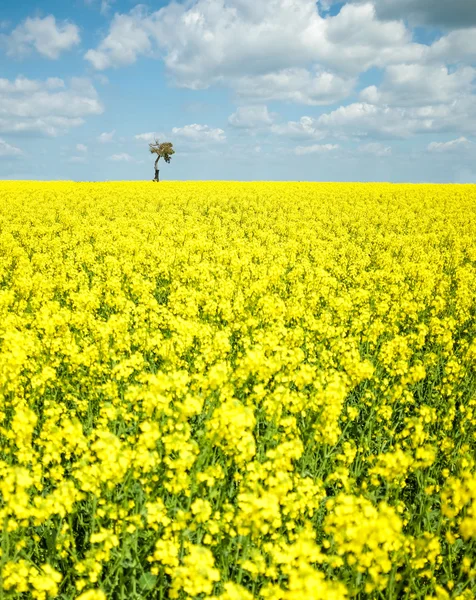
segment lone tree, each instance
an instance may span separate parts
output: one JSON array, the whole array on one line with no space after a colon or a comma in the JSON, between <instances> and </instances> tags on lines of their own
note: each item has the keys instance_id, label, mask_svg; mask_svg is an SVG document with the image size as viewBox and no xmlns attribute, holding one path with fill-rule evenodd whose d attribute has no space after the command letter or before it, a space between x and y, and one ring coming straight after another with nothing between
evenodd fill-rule
<instances>
[{"instance_id":1,"label":"lone tree","mask_svg":"<svg viewBox=\"0 0 476 600\"><path fill-rule=\"evenodd\" d=\"M155 176L153 181L159 182L159 174L158 163L161 157L165 160L166 163L170 163L171 157L175 152L173 148L173 144L170 142L165 142L161 143L156 139L154 143L150 143L149 146L150 152L157 155L155 162Z\"/></svg>"}]
</instances>

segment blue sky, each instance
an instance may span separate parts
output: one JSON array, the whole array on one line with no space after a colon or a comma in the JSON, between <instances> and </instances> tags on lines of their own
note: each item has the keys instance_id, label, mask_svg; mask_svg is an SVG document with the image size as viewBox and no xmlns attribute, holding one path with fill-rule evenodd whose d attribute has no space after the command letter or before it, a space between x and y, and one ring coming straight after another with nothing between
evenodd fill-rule
<instances>
[{"instance_id":1,"label":"blue sky","mask_svg":"<svg viewBox=\"0 0 476 600\"><path fill-rule=\"evenodd\" d=\"M147 147L154 136L173 143L177 151L170 164L160 164L162 179L309 180L476 182L476 3L465 0L352 0L345 2L330 0L193 0L139 4L130 0L45 0L41 2L4 0L0 9L0 179L140 180L153 178L153 160Z\"/></svg>"}]
</instances>

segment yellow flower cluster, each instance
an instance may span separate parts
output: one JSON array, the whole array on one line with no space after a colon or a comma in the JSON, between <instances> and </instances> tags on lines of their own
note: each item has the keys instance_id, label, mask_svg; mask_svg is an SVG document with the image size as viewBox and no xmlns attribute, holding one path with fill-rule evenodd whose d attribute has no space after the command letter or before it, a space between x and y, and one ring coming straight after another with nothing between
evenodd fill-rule
<instances>
[{"instance_id":1,"label":"yellow flower cluster","mask_svg":"<svg viewBox=\"0 0 476 600\"><path fill-rule=\"evenodd\" d=\"M69 183L1 182L0 195L0 599L71 600L159 599L260 600L469 600L476 597L476 186L267 183Z\"/></svg>"}]
</instances>

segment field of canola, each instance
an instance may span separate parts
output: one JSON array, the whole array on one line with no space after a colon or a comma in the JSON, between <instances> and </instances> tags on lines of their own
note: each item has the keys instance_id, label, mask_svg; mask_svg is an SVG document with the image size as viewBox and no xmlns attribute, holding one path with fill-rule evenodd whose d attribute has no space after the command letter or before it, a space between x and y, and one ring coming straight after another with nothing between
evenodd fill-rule
<instances>
[{"instance_id":1,"label":"field of canola","mask_svg":"<svg viewBox=\"0 0 476 600\"><path fill-rule=\"evenodd\" d=\"M0 183L0 598L83 600L208 599L219 600L470 599L476 597L476 186L423 186L373 184L227 183Z\"/></svg>"}]
</instances>

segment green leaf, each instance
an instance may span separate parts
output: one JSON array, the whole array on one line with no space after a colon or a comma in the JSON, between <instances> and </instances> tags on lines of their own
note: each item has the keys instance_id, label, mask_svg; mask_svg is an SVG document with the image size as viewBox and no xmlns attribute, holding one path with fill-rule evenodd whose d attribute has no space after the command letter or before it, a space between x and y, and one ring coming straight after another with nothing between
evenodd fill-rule
<instances>
[{"instance_id":1,"label":"green leaf","mask_svg":"<svg viewBox=\"0 0 476 600\"><path fill-rule=\"evenodd\" d=\"M152 574L148 572L144 572L146 573L143 573L139 580L139 584L142 589L142 590L147 591L152 590L154 587L157 581L157 576Z\"/></svg>"}]
</instances>

